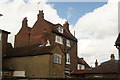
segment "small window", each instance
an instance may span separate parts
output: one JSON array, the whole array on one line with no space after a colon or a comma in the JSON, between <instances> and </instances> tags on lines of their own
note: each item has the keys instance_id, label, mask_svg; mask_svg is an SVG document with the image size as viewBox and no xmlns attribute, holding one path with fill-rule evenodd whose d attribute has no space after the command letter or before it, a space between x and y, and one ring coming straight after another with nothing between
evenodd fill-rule
<instances>
[{"instance_id":1,"label":"small window","mask_svg":"<svg viewBox=\"0 0 120 80\"><path fill-rule=\"evenodd\" d=\"M61 27L59 27L59 32L62 33L63 33L63 28Z\"/></svg>"},{"instance_id":2,"label":"small window","mask_svg":"<svg viewBox=\"0 0 120 80\"><path fill-rule=\"evenodd\" d=\"M60 26L55 26L57 30L61 33L63 33L63 28Z\"/></svg>"},{"instance_id":3,"label":"small window","mask_svg":"<svg viewBox=\"0 0 120 80\"><path fill-rule=\"evenodd\" d=\"M77 70L80 70L80 64L77 65Z\"/></svg>"},{"instance_id":4,"label":"small window","mask_svg":"<svg viewBox=\"0 0 120 80\"><path fill-rule=\"evenodd\" d=\"M80 70L84 70L85 69L85 65L81 64L78 64L77 69Z\"/></svg>"},{"instance_id":5,"label":"small window","mask_svg":"<svg viewBox=\"0 0 120 80\"><path fill-rule=\"evenodd\" d=\"M54 54L54 63L59 64L61 64L61 55L57 54Z\"/></svg>"},{"instance_id":6,"label":"small window","mask_svg":"<svg viewBox=\"0 0 120 80\"><path fill-rule=\"evenodd\" d=\"M56 42L60 44L63 44L63 40L62 37L58 36L56 36L55 41Z\"/></svg>"},{"instance_id":7,"label":"small window","mask_svg":"<svg viewBox=\"0 0 120 80\"><path fill-rule=\"evenodd\" d=\"M70 54L68 52L66 55L66 64L70 64Z\"/></svg>"},{"instance_id":8,"label":"small window","mask_svg":"<svg viewBox=\"0 0 120 80\"><path fill-rule=\"evenodd\" d=\"M81 65L81 70L84 70L85 69L85 65Z\"/></svg>"},{"instance_id":9,"label":"small window","mask_svg":"<svg viewBox=\"0 0 120 80\"><path fill-rule=\"evenodd\" d=\"M66 39L66 46L70 47L70 40Z\"/></svg>"}]
</instances>

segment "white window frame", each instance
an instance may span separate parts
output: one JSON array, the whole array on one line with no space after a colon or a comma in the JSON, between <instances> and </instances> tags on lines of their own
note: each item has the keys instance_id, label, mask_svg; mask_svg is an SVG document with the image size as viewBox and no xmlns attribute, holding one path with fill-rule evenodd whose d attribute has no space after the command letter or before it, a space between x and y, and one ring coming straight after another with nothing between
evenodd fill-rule
<instances>
[{"instance_id":1,"label":"white window frame","mask_svg":"<svg viewBox=\"0 0 120 80\"><path fill-rule=\"evenodd\" d=\"M70 40L66 39L66 46L71 47L70 44Z\"/></svg>"},{"instance_id":2,"label":"white window frame","mask_svg":"<svg viewBox=\"0 0 120 80\"><path fill-rule=\"evenodd\" d=\"M77 66L77 70L84 70L85 69L85 65L81 64L78 64Z\"/></svg>"},{"instance_id":3,"label":"white window frame","mask_svg":"<svg viewBox=\"0 0 120 80\"><path fill-rule=\"evenodd\" d=\"M56 29L61 33L63 33L63 28L60 26L56 26Z\"/></svg>"},{"instance_id":4,"label":"white window frame","mask_svg":"<svg viewBox=\"0 0 120 80\"><path fill-rule=\"evenodd\" d=\"M68 52L66 55L66 64L70 64L70 54Z\"/></svg>"},{"instance_id":5,"label":"white window frame","mask_svg":"<svg viewBox=\"0 0 120 80\"><path fill-rule=\"evenodd\" d=\"M85 65L81 64L81 70L84 70L85 69Z\"/></svg>"},{"instance_id":6,"label":"white window frame","mask_svg":"<svg viewBox=\"0 0 120 80\"><path fill-rule=\"evenodd\" d=\"M59 64L61 64L61 60L62 56L60 54L56 54L55 52L54 57L54 63Z\"/></svg>"},{"instance_id":7,"label":"white window frame","mask_svg":"<svg viewBox=\"0 0 120 80\"><path fill-rule=\"evenodd\" d=\"M80 70L80 64L77 65L77 70Z\"/></svg>"},{"instance_id":8,"label":"white window frame","mask_svg":"<svg viewBox=\"0 0 120 80\"><path fill-rule=\"evenodd\" d=\"M59 28L59 30L57 30L61 33L63 33L63 29L60 25Z\"/></svg>"},{"instance_id":9,"label":"white window frame","mask_svg":"<svg viewBox=\"0 0 120 80\"><path fill-rule=\"evenodd\" d=\"M63 44L63 41L62 37L61 37L57 35L56 34L55 41L56 42L60 44Z\"/></svg>"}]
</instances>

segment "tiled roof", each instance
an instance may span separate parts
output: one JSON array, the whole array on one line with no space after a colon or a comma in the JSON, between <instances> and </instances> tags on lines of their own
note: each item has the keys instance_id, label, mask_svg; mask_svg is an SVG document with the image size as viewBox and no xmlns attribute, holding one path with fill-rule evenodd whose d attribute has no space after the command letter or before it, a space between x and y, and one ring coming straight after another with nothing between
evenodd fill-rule
<instances>
[{"instance_id":1,"label":"tiled roof","mask_svg":"<svg viewBox=\"0 0 120 80\"><path fill-rule=\"evenodd\" d=\"M89 69L86 69L82 70L75 70L70 74L83 74L89 71Z\"/></svg>"},{"instance_id":2,"label":"tiled roof","mask_svg":"<svg viewBox=\"0 0 120 80\"><path fill-rule=\"evenodd\" d=\"M94 68L86 73L90 74L95 73L95 74L100 73L101 74L108 73L106 74L113 73L117 73L118 71L118 61L116 60L111 60L107 61L98 66L99 67Z\"/></svg>"},{"instance_id":3,"label":"tiled roof","mask_svg":"<svg viewBox=\"0 0 120 80\"><path fill-rule=\"evenodd\" d=\"M65 29L64 28L64 32L62 33L61 33L54 27L57 25L59 25L63 27L61 24L54 24L46 20L45 20L50 26L53 32L57 33L58 34L68 38L73 40L77 41L77 40L70 32Z\"/></svg>"},{"instance_id":4,"label":"tiled roof","mask_svg":"<svg viewBox=\"0 0 120 80\"><path fill-rule=\"evenodd\" d=\"M28 47L29 46L22 47L11 49L9 49L6 56L4 57L15 57L28 56L32 56L46 54L51 54L51 52L53 49L54 48L57 46L44 46L40 47L35 45L36 46L32 46Z\"/></svg>"}]
</instances>

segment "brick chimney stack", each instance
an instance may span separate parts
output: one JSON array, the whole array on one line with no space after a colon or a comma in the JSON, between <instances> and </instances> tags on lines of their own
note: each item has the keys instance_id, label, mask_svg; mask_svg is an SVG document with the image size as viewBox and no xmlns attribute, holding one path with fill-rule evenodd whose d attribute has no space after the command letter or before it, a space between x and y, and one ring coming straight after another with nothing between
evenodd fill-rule
<instances>
[{"instance_id":1,"label":"brick chimney stack","mask_svg":"<svg viewBox=\"0 0 120 80\"><path fill-rule=\"evenodd\" d=\"M95 67L98 67L98 62L96 58Z\"/></svg>"},{"instance_id":2,"label":"brick chimney stack","mask_svg":"<svg viewBox=\"0 0 120 80\"><path fill-rule=\"evenodd\" d=\"M69 25L68 21L64 21L66 22L63 24L63 27L67 30L69 30Z\"/></svg>"},{"instance_id":3,"label":"brick chimney stack","mask_svg":"<svg viewBox=\"0 0 120 80\"><path fill-rule=\"evenodd\" d=\"M44 19L44 15L43 10L41 10L43 11L39 10L38 19Z\"/></svg>"},{"instance_id":4,"label":"brick chimney stack","mask_svg":"<svg viewBox=\"0 0 120 80\"><path fill-rule=\"evenodd\" d=\"M115 58L114 54L111 54L110 58L111 56L111 60L115 60Z\"/></svg>"},{"instance_id":5,"label":"brick chimney stack","mask_svg":"<svg viewBox=\"0 0 120 80\"><path fill-rule=\"evenodd\" d=\"M27 21L28 23L27 17L25 17L22 22L22 27L24 27L28 26Z\"/></svg>"}]
</instances>

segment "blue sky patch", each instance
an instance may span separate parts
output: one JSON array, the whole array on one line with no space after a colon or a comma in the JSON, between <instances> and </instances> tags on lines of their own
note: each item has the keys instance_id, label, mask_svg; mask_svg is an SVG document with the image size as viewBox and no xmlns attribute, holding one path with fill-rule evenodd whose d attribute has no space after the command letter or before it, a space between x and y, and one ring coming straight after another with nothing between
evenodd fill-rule
<instances>
[{"instance_id":1,"label":"blue sky patch","mask_svg":"<svg viewBox=\"0 0 120 80\"><path fill-rule=\"evenodd\" d=\"M95 9L100 7L108 3L106 2L51 2L47 4L52 4L57 11L58 15L62 18L64 18L68 20L69 22L70 23L72 24L70 25L75 25L75 24L78 20L78 19L87 13L91 12Z\"/></svg>"}]
</instances>

